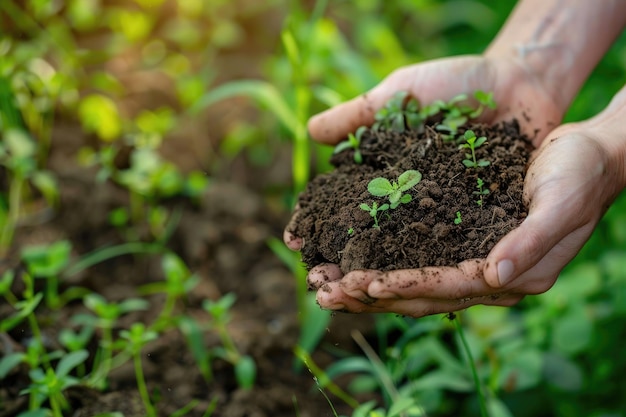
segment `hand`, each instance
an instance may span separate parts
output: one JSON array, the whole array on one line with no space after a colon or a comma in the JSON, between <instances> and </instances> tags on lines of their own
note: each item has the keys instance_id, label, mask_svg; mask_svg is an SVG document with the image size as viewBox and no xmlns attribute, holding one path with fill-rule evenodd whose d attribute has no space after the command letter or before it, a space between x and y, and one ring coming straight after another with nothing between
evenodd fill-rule
<instances>
[{"instance_id":1,"label":"hand","mask_svg":"<svg viewBox=\"0 0 626 417\"><path fill-rule=\"evenodd\" d=\"M534 141L535 146L538 146L547 133L558 124L564 111L550 95L537 77L527 72L526 66L514 59L508 58L473 56L462 56L431 61L402 68L395 71L369 92L311 118L308 126L311 136L317 141L328 144L336 144L360 126L373 124L375 112L384 105L397 91L407 91L422 103L429 103L439 99L448 100L462 93L471 93L477 90L493 92L498 109L485 111L481 117L481 121L490 123L517 118L522 128ZM303 241L289 232L297 218L297 207L290 223L285 229L284 241L291 250L300 250Z\"/></svg>"},{"instance_id":2,"label":"hand","mask_svg":"<svg viewBox=\"0 0 626 417\"><path fill-rule=\"evenodd\" d=\"M502 239L485 259L466 260L455 267L389 271L353 271L343 276L337 265L324 265L313 268L308 275L309 286L318 290L316 299L323 308L353 312L391 312L415 317L458 310L477 304L508 306L520 301L525 295L545 292L553 285L562 269L579 251L610 204L626 183L626 129L622 122L626 113L626 89L613 100L608 109L593 119L580 123L561 126L549 134L535 155L527 173L524 195L529 207L529 215L520 226Z\"/></svg>"}]
</instances>

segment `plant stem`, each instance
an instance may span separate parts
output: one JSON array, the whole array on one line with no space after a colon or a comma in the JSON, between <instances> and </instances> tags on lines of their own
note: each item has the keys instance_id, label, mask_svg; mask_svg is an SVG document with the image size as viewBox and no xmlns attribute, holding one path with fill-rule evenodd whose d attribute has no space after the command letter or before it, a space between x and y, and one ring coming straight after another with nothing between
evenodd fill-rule
<instances>
[{"instance_id":1,"label":"plant stem","mask_svg":"<svg viewBox=\"0 0 626 417\"><path fill-rule=\"evenodd\" d=\"M155 409L151 403L144 376L141 361L140 350L133 353L133 360L138 389L143 403L146 410L146 414L150 417L155 417L156 415Z\"/></svg>"},{"instance_id":2,"label":"plant stem","mask_svg":"<svg viewBox=\"0 0 626 417\"><path fill-rule=\"evenodd\" d=\"M166 248L160 244L151 244L140 242L131 242L106 248L99 249L86 255L75 264L64 272L64 276L67 277L74 275L96 264L115 257L128 254L153 254L165 252Z\"/></svg>"},{"instance_id":3,"label":"plant stem","mask_svg":"<svg viewBox=\"0 0 626 417\"><path fill-rule=\"evenodd\" d=\"M5 257L11 244L16 226L19 218L20 206L23 182L24 182L23 178L19 175L15 175L11 181L9 193L9 209L5 223L0 234L0 257Z\"/></svg>"},{"instance_id":4,"label":"plant stem","mask_svg":"<svg viewBox=\"0 0 626 417\"><path fill-rule=\"evenodd\" d=\"M479 403L482 417L489 417L487 409L484 395L473 357L471 351L464 334L464 331L457 314L457 318L453 320L454 324L456 330L467 358L472 374L479 399Z\"/></svg>"}]
</instances>

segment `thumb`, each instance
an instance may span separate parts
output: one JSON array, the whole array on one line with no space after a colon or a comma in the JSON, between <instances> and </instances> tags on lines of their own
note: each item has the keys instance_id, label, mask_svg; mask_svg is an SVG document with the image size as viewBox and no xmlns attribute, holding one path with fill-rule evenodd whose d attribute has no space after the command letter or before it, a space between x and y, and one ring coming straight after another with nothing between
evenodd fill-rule
<instances>
[{"instance_id":1,"label":"thumb","mask_svg":"<svg viewBox=\"0 0 626 417\"><path fill-rule=\"evenodd\" d=\"M324 144L335 144L344 139L350 132L354 132L358 127L371 125L374 121L375 114L398 90L390 89L383 80L383 82L368 92L316 115L311 118L308 123L308 130L313 139Z\"/></svg>"}]
</instances>

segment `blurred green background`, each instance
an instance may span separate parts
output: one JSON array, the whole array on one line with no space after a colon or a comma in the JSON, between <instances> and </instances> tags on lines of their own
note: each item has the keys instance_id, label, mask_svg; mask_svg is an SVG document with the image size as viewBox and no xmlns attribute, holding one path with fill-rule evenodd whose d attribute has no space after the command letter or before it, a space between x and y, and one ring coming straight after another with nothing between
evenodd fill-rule
<instances>
[{"instance_id":1,"label":"blurred green background","mask_svg":"<svg viewBox=\"0 0 626 417\"><path fill-rule=\"evenodd\" d=\"M515 1L441 0L268 1L240 0L3 0L0 5L0 259L6 301L18 310L23 299L9 297L7 288L20 288L23 277L15 265L29 260L19 225L26 219L49 219L47 214L61 209L59 177L69 165L93 167L93 188L110 182L123 192L122 204L106 204L110 226L119 231L119 254L165 252L180 215L168 202L177 198L196 204L214 181L228 180L253 190L270 203L282 221L287 221L294 196L314 174L328 170L329 149L309 142L305 123L312 114L364 92L399 66L444 56L482 53L515 5ZM592 238L549 293L529 298L511 309L473 307L463 314L463 323L491 416L555 416L614 417L626 415L626 360L621 351L626 332L626 200L623 194L605 216ZM440 317L413 320L390 316L377 316L374 335L370 335L378 355L332 349L321 337L329 316L319 313L305 293L302 266L274 240L269 244L295 276L300 317L300 343L308 353L323 350L333 357L333 365L316 371L322 392L330 392L329 416L332 403L350 403L355 416L440 416L479 415L476 392L466 357L458 350L453 327ZM626 71L626 36L621 36L594 72L567 113L566 121L580 120L598 113L624 83ZM43 252L60 254L58 270L84 270L103 259L114 258L118 253L102 252L99 259L81 257L83 264L71 264L65 243ZM39 291L51 301L45 308L63 309L63 301L54 304L53 284ZM98 253L99 241L82 244L79 251ZM342 396L326 378L339 378L348 397ZM43 274L55 269L54 257L43 261ZM18 321L4 316L2 331L9 331ZM377 399L358 406L351 397ZM250 366L234 353L233 365ZM68 297L81 301L86 295L80 292ZM34 308L31 320L46 309Z\"/></svg>"}]
</instances>

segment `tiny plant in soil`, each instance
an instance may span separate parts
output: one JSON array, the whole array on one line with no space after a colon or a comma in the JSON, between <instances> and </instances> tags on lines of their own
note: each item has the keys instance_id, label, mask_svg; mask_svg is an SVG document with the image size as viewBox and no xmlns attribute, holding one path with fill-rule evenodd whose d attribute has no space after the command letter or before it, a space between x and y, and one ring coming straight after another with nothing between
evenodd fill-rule
<instances>
[{"instance_id":1,"label":"tiny plant in soil","mask_svg":"<svg viewBox=\"0 0 626 417\"><path fill-rule=\"evenodd\" d=\"M381 212L388 210L390 206L386 203L379 206L377 202L373 202L371 207L365 203L363 203L359 206L362 210L367 211L374 220L374 227L379 228L379 216Z\"/></svg>"},{"instance_id":2,"label":"tiny plant in soil","mask_svg":"<svg viewBox=\"0 0 626 417\"><path fill-rule=\"evenodd\" d=\"M388 197L389 204L385 203L379 206L377 202L373 202L371 206L363 203L359 206L362 210L367 211L374 220L374 227L379 228L380 213L389 209L396 209L401 203L405 204L412 201L412 197L409 193L402 194L420 182L422 175L419 171L413 170L407 170L399 176L397 181L390 181L386 178L378 177L371 180L368 184L368 190L373 196L382 197Z\"/></svg>"},{"instance_id":3,"label":"tiny plant in soil","mask_svg":"<svg viewBox=\"0 0 626 417\"><path fill-rule=\"evenodd\" d=\"M336 154L348 149L352 149L354 152L353 158L355 163L360 164L363 162L362 155L360 149L361 140L363 133L367 130L367 126L362 126L357 129L355 133L348 133L348 139L339 143L332 152Z\"/></svg>"},{"instance_id":4,"label":"tiny plant in soil","mask_svg":"<svg viewBox=\"0 0 626 417\"><path fill-rule=\"evenodd\" d=\"M399 91L375 114L375 122L372 127L373 130L389 130L397 132L403 132L408 129L416 129L422 126L424 119L419 110L419 103L416 99L412 98L407 99L408 92L404 91Z\"/></svg>"},{"instance_id":5,"label":"tiny plant in soil","mask_svg":"<svg viewBox=\"0 0 626 417\"><path fill-rule=\"evenodd\" d=\"M442 132L444 139L452 140L456 139L459 127L463 125L470 119L477 119L483 112L487 108L496 109L496 104L493 98L493 93L488 93L480 90L476 90L473 95L474 99L479 103L479 107L475 108L465 103L469 97L465 94L461 94L454 97L447 102L441 100L437 100L421 109L420 112L424 118L440 113L444 115L442 120L436 127L437 130Z\"/></svg>"},{"instance_id":6,"label":"tiny plant in soil","mask_svg":"<svg viewBox=\"0 0 626 417\"><path fill-rule=\"evenodd\" d=\"M477 186L476 184L477 191L474 191L473 194L479 196L479 200L475 201L478 206L482 207L483 203L483 197L489 194L489 190L485 188L484 187L484 182L481 178L477 178Z\"/></svg>"},{"instance_id":7,"label":"tiny plant in soil","mask_svg":"<svg viewBox=\"0 0 626 417\"><path fill-rule=\"evenodd\" d=\"M354 233L354 227L353 229L352 227L348 229L347 232L349 236L352 236ZM369 207L368 208L369 210Z\"/></svg>"},{"instance_id":8,"label":"tiny plant in soil","mask_svg":"<svg viewBox=\"0 0 626 417\"><path fill-rule=\"evenodd\" d=\"M416 185L421 181L422 175L418 170L407 170L398 177L398 180L393 182L381 177L375 178L368 183L368 190L373 196L382 197L388 197L391 209L397 208L400 203L406 204L412 200L412 196L408 193L402 194Z\"/></svg>"},{"instance_id":9,"label":"tiny plant in soil","mask_svg":"<svg viewBox=\"0 0 626 417\"><path fill-rule=\"evenodd\" d=\"M478 160L476 159L475 150L484 144L488 140L484 136L477 138L475 134L472 130L467 130L464 135L465 143L461 144L460 147L465 149L469 149L470 153L465 154L466 159L462 161L465 166L469 168L485 167L491 163L487 160L483 159Z\"/></svg>"},{"instance_id":10,"label":"tiny plant in soil","mask_svg":"<svg viewBox=\"0 0 626 417\"><path fill-rule=\"evenodd\" d=\"M457 211L456 214L456 216L454 220L454 224L457 225L461 224L462 223L462 219L460 211Z\"/></svg>"}]
</instances>

